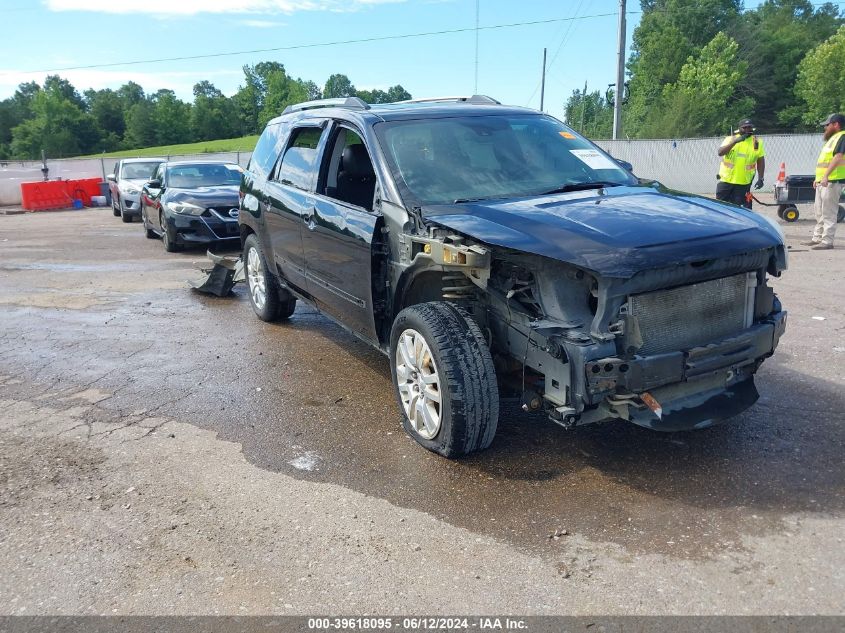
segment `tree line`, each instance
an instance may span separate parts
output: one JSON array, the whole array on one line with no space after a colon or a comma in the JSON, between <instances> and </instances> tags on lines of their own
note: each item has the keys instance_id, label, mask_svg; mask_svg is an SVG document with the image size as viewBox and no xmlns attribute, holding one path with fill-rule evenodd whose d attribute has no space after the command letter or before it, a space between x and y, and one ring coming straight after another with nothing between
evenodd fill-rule
<instances>
[{"instance_id":1,"label":"tree line","mask_svg":"<svg viewBox=\"0 0 845 633\"><path fill-rule=\"evenodd\" d=\"M238 137L260 133L267 122L282 112L287 105L320 98L357 96L369 103L383 103L410 99L411 95L399 84L387 90L357 90L346 75L332 74L321 90L314 82L290 77L280 62L262 62L255 65L243 67L245 80L233 97L227 97L209 81L201 81L193 86L193 103L180 100L172 90L163 89L147 94L141 86L131 81L117 89L87 90L82 94L68 81L57 75L48 76L42 86L35 82L21 83L12 97L0 101L0 159L37 159L43 151L53 158Z\"/></svg>"},{"instance_id":2,"label":"tree line","mask_svg":"<svg viewBox=\"0 0 845 633\"><path fill-rule=\"evenodd\" d=\"M752 10L743 10L742 0L641 0L642 18L633 35L633 43L627 66L627 90L623 92L622 138L670 138L727 135L741 118L752 118L759 131L771 133L818 130L818 123L832 112L845 112L845 20L833 2L815 6L808 0L767 0ZM565 105L565 119L572 127L595 139L612 137L614 92L590 91L575 90Z\"/></svg>"}]
</instances>

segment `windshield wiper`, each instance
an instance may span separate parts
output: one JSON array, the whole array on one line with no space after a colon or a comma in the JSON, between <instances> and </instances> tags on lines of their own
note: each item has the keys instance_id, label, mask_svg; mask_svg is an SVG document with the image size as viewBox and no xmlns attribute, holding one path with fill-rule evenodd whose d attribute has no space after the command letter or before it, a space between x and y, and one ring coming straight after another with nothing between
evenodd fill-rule
<instances>
[{"instance_id":1,"label":"windshield wiper","mask_svg":"<svg viewBox=\"0 0 845 633\"><path fill-rule=\"evenodd\" d=\"M453 204L469 203L473 202L477 202L485 200L494 199L491 197L476 197L472 198L458 198L453 201Z\"/></svg>"},{"instance_id":2,"label":"windshield wiper","mask_svg":"<svg viewBox=\"0 0 845 633\"><path fill-rule=\"evenodd\" d=\"M592 182L574 183L564 185L541 193L540 195L545 195L550 194L593 189L599 189L611 186L619 186L624 183L597 181Z\"/></svg>"}]
</instances>

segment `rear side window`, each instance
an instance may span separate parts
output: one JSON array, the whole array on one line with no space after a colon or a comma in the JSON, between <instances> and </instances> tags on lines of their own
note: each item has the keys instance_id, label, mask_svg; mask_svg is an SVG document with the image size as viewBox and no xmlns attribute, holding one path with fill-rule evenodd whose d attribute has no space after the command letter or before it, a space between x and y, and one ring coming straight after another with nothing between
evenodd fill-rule
<instances>
[{"instance_id":1,"label":"rear side window","mask_svg":"<svg viewBox=\"0 0 845 633\"><path fill-rule=\"evenodd\" d=\"M272 170L278 155L278 143L281 132L281 125L266 126L254 149L247 169L255 174L266 178Z\"/></svg>"},{"instance_id":2,"label":"rear side window","mask_svg":"<svg viewBox=\"0 0 845 633\"><path fill-rule=\"evenodd\" d=\"M317 149L323 132L322 128L314 127L305 127L293 130L290 143L283 157L279 172L278 179L281 183L291 185L300 189L309 190L313 179L318 153Z\"/></svg>"}]
</instances>

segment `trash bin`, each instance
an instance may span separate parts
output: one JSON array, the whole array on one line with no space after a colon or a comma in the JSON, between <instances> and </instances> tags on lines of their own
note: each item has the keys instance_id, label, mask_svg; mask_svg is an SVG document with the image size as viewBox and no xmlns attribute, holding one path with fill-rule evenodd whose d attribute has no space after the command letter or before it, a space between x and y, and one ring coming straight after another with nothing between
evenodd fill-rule
<instances>
[{"instance_id":1,"label":"trash bin","mask_svg":"<svg viewBox=\"0 0 845 633\"><path fill-rule=\"evenodd\" d=\"M111 198L111 194L108 181L99 183L100 195L105 197L106 201L106 206L111 205L112 201Z\"/></svg>"}]
</instances>

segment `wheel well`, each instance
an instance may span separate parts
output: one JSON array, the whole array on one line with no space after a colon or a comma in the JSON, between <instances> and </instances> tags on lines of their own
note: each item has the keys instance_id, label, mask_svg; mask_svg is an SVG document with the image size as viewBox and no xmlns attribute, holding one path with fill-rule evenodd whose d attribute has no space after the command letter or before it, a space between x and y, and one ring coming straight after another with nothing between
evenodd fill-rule
<instances>
[{"instance_id":1,"label":"wheel well","mask_svg":"<svg viewBox=\"0 0 845 633\"><path fill-rule=\"evenodd\" d=\"M252 228L245 224L240 224L240 235L241 251L244 248L246 239L250 234L254 234L256 232Z\"/></svg>"}]
</instances>

